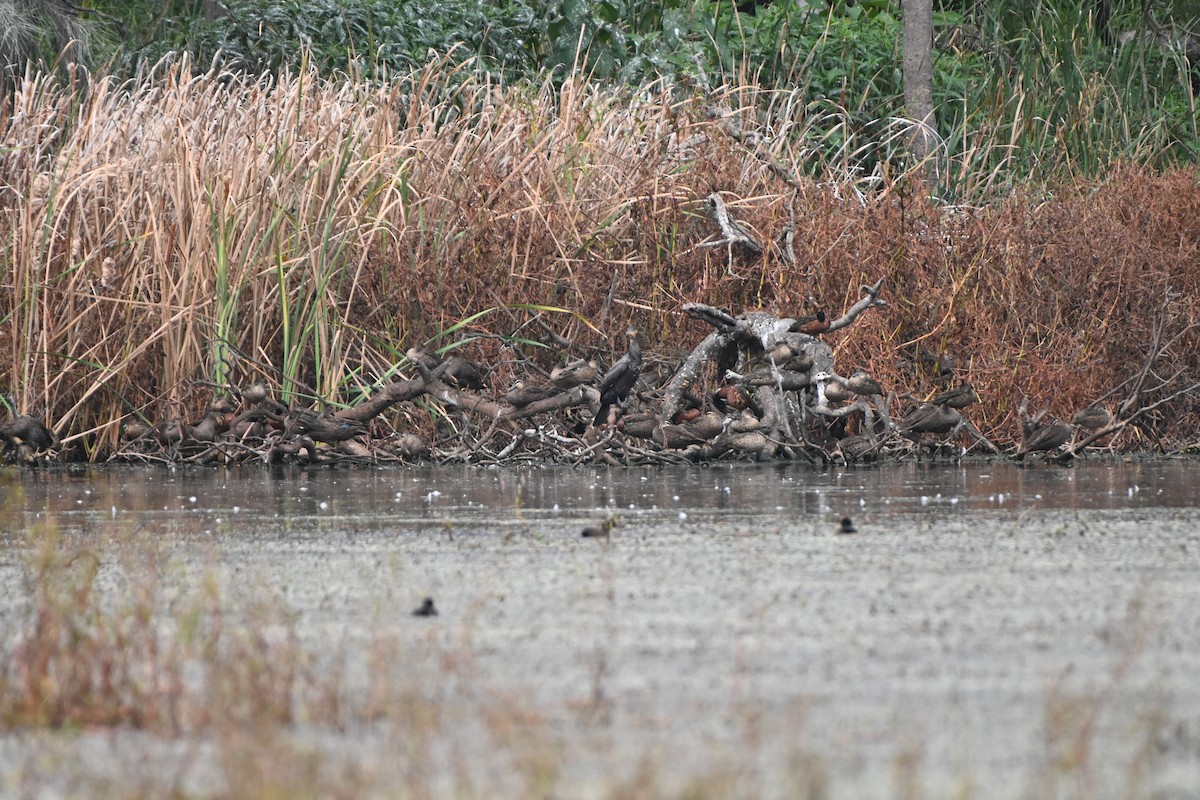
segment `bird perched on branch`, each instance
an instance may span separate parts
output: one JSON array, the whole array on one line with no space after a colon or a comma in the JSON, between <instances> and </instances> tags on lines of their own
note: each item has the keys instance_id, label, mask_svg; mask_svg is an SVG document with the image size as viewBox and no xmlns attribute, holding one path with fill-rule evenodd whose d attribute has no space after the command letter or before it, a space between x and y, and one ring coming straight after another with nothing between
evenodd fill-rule
<instances>
[{"instance_id":1,"label":"bird perched on branch","mask_svg":"<svg viewBox=\"0 0 1200 800\"><path fill-rule=\"evenodd\" d=\"M443 360L435 352L424 346L415 346L408 349L405 354L421 377L428 383L437 379L454 388L479 389L485 388L486 384L479 367L461 356L452 356Z\"/></svg>"},{"instance_id":2,"label":"bird perched on branch","mask_svg":"<svg viewBox=\"0 0 1200 800\"><path fill-rule=\"evenodd\" d=\"M529 384L522 380L518 380L510 389L506 396L506 401L515 408L524 407L553 396L559 392L558 388L552 385Z\"/></svg>"},{"instance_id":3,"label":"bird perched on branch","mask_svg":"<svg viewBox=\"0 0 1200 800\"><path fill-rule=\"evenodd\" d=\"M732 384L728 384L719 388L712 396L713 404L720 412L740 411L749 407L750 399L745 390L738 386Z\"/></svg>"},{"instance_id":4,"label":"bird perched on branch","mask_svg":"<svg viewBox=\"0 0 1200 800\"><path fill-rule=\"evenodd\" d=\"M599 370L595 361L586 361L582 359L578 359L554 368L549 376L552 384L562 389L569 389L580 385L593 383L599 375Z\"/></svg>"},{"instance_id":5,"label":"bird perched on branch","mask_svg":"<svg viewBox=\"0 0 1200 800\"><path fill-rule=\"evenodd\" d=\"M972 385L968 382L964 382L961 386L939 393L930 401L935 404L961 410L977 402L979 397Z\"/></svg>"},{"instance_id":6,"label":"bird perched on branch","mask_svg":"<svg viewBox=\"0 0 1200 800\"><path fill-rule=\"evenodd\" d=\"M625 399L636 383L642 369L642 353L637 340L638 332L632 325L626 332L629 342L629 349L603 376L600 386L600 407L593 421L593 426L598 426L606 422L611 423L610 416L615 416L614 408L619 406Z\"/></svg>"},{"instance_id":7,"label":"bird perched on branch","mask_svg":"<svg viewBox=\"0 0 1200 800\"><path fill-rule=\"evenodd\" d=\"M871 397L876 396L881 396L883 392L882 386L867 373L867 371L860 367L855 369L851 375L845 382L846 387L859 396Z\"/></svg>"},{"instance_id":8,"label":"bird perched on branch","mask_svg":"<svg viewBox=\"0 0 1200 800\"><path fill-rule=\"evenodd\" d=\"M1090 430L1097 430L1110 424L1112 420L1111 414L1103 407L1094 405L1083 409L1076 413L1071 421L1073 425Z\"/></svg>"},{"instance_id":9,"label":"bird perched on branch","mask_svg":"<svg viewBox=\"0 0 1200 800\"><path fill-rule=\"evenodd\" d=\"M343 442L365 433L365 426L361 421L337 417L326 409L319 413L308 410L300 410L294 413L289 421L288 432L293 435L307 436L313 440L328 443Z\"/></svg>"},{"instance_id":10,"label":"bird perched on branch","mask_svg":"<svg viewBox=\"0 0 1200 800\"><path fill-rule=\"evenodd\" d=\"M962 415L956 410L946 406L930 403L923 403L902 418L899 423L899 427L902 433L909 434L930 434L942 436L952 433L962 422Z\"/></svg>"},{"instance_id":11,"label":"bird perched on branch","mask_svg":"<svg viewBox=\"0 0 1200 800\"><path fill-rule=\"evenodd\" d=\"M849 401L853 398L854 394L847 384L837 376L830 376L826 382L824 389L826 399L831 403L838 404Z\"/></svg>"},{"instance_id":12,"label":"bird perched on branch","mask_svg":"<svg viewBox=\"0 0 1200 800\"><path fill-rule=\"evenodd\" d=\"M814 336L821 334L829 330L830 324L825 312L822 310L818 310L815 315L803 317L795 321L790 330L793 332L798 332Z\"/></svg>"}]
</instances>

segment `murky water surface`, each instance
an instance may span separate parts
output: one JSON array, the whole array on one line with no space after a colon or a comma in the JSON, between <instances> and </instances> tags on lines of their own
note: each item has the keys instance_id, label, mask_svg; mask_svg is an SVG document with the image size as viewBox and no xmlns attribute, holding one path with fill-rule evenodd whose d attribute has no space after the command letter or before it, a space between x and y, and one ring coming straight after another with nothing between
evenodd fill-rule
<instances>
[{"instance_id":1,"label":"murky water surface","mask_svg":"<svg viewBox=\"0 0 1200 800\"><path fill-rule=\"evenodd\" d=\"M52 519L64 532L106 538L138 531L162 542L190 576L217 569L228 587L266 591L294 612L301 641L363 653L382 635L404 645L406 673L423 674L445 703L470 703L438 683L448 664L471 664L471 681L533 709L559 763L554 797L615 797L649 781L656 787L640 796L673 796L699 784L698 797L1067 797L1200 798L1200 464L1190 461L1133 461L1075 466L984 464L818 470L794 466L628 469L149 470L19 471L1 485L11 530ZM365 775L387 770L396 757L388 745L345 729L317 739L327 751L349 752ZM0 549L0 623L26 608L17 536ZM87 737L57 741L59 757L75 771L113 771L115 739L100 749ZM47 759L46 741L0 736L0 779ZM489 792L496 746L465 735L454 747L478 758L475 796L523 796L509 786ZM619 522L607 542L581 538L581 527L612 517ZM428 594L442 611L434 620L416 620L409 611ZM202 795L208 787L203 757L183 785ZM834 532L841 516L851 516L861 533L842 537ZM466 796L460 776L443 794Z\"/></svg>"},{"instance_id":2,"label":"murky water surface","mask_svg":"<svg viewBox=\"0 0 1200 800\"><path fill-rule=\"evenodd\" d=\"M342 524L391 526L435 521L471 524L582 517L615 510L637 519L673 519L679 514L717 520L784 519L826 525L831 514L881 518L896 514L983 513L1018 513L1032 509L1080 511L1200 507L1200 464L1190 461L1108 463L1067 469L1049 465L905 465L882 468L817 470L796 466L747 466L622 469L523 469L437 468L357 470L165 471L121 468L23 473L20 482L25 513L53 512L60 520L138 519L139 523L169 529L190 517L214 524L235 520L306 520L327 528Z\"/></svg>"}]
</instances>

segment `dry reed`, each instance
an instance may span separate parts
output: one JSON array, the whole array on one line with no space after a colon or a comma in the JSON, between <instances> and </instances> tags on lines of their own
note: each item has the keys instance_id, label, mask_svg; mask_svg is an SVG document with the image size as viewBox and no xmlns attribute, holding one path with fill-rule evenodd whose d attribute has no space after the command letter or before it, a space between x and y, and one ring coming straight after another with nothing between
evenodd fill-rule
<instances>
[{"instance_id":1,"label":"dry reed","mask_svg":"<svg viewBox=\"0 0 1200 800\"><path fill-rule=\"evenodd\" d=\"M855 156L867 146L794 96L739 85L682 101L656 86L620 91L578 81L560 87L507 86L438 64L383 86L321 80L312 74L252 80L216 72L191 77L185 64L125 86L96 79L86 92L43 75L19 87L10 117L0 120L0 225L9 269L0 294L0 383L20 410L41 413L84 457L99 458L115 444L120 421L134 414L156 419L198 413L216 387L264 376L290 393L346 403L405 369L404 349L451 329L493 367L492 387L502 392L517 360L538 355L521 342L544 339L544 324L585 354L608 349L590 326L610 334L635 321L666 355L688 348L708 332L676 311L685 302L803 314L812 304L837 311L856 300L859 286L886 274L889 306L834 339L841 363L868 367L891 389L925 395L938 381L904 359L919 346L956 364L956 377L973 380L985 401L977 424L1000 442L1013 440L1019 390L1066 418L1141 366L1170 287L1168 371L1193 382L1200 376L1195 335L1200 192L1194 173L1118 168L1100 185L1033 186L970 208L939 206L881 160L869 175ZM696 248L716 231L701 205L712 191L724 192L731 209L761 240L770 241L795 215L797 264L784 264L776 254L728 269L723 248ZM1187 442L1196 422L1194 402L1183 400L1124 434L1126 443ZM838 164L817 164L796 143L798 131L848 137ZM764 139L739 141L728 133L727 120ZM982 135L962 152L1009 146ZM990 174L975 181L980 187L1005 183ZM773 165L800 177L789 185Z\"/></svg>"}]
</instances>

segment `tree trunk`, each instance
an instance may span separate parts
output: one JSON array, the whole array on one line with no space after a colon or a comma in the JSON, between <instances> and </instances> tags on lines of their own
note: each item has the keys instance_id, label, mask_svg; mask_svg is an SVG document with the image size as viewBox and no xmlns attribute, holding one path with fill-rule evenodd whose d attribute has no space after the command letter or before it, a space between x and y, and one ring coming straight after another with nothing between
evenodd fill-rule
<instances>
[{"instance_id":1,"label":"tree trunk","mask_svg":"<svg viewBox=\"0 0 1200 800\"><path fill-rule=\"evenodd\" d=\"M933 93L933 51L932 0L902 0L903 28L903 76L906 114L915 124L910 144L914 161L923 164L922 172L928 181L936 179L935 159L930 158L936 139L936 122Z\"/></svg>"},{"instance_id":2,"label":"tree trunk","mask_svg":"<svg viewBox=\"0 0 1200 800\"><path fill-rule=\"evenodd\" d=\"M203 0L203 13L206 22L213 22L227 15L228 11L220 0Z\"/></svg>"}]
</instances>

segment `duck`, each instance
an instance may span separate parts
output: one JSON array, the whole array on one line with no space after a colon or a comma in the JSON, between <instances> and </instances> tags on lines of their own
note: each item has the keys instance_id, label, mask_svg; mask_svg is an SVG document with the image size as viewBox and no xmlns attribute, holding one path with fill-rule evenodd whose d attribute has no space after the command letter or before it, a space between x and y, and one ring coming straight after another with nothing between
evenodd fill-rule
<instances>
[{"instance_id":1,"label":"duck","mask_svg":"<svg viewBox=\"0 0 1200 800\"><path fill-rule=\"evenodd\" d=\"M582 529L581 536L585 538L601 538L608 539L612 530L617 524L617 516L614 514L610 514L597 525L590 525Z\"/></svg>"},{"instance_id":2,"label":"duck","mask_svg":"<svg viewBox=\"0 0 1200 800\"><path fill-rule=\"evenodd\" d=\"M1073 417L1070 423L1076 426L1090 430L1097 430L1106 426L1112 422L1112 415L1104 408L1097 405L1093 405L1078 411Z\"/></svg>"},{"instance_id":3,"label":"duck","mask_svg":"<svg viewBox=\"0 0 1200 800\"><path fill-rule=\"evenodd\" d=\"M714 393L712 398L714 407L721 412L741 411L748 408L750 404L750 397L744 389L736 385L728 384L721 387Z\"/></svg>"},{"instance_id":4,"label":"duck","mask_svg":"<svg viewBox=\"0 0 1200 800\"><path fill-rule=\"evenodd\" d=\"M438 616L438 611L432 597L425 597L421 604L412 612L412 616L419 617L429 617Z\"/></svg>"},{"instance_id":5,"label":"duck","mask_svg":"<svg viewBox=\"0 0 1200 800\"><path fill-rule=\"evenodd\" d=\"M439 368L442 379L450 385L456 388L463 388L477 390L484 389L486 385L482 372L478 366L463 357L454 356L445 360Z\"/></svg>"},{"instance_id":6,"label":"duck","mask_svg":"<svg viewBox=\"0 0 1200 800\"><path fill-rule=\"evenodd\" d=\"M600 405L592 423L593 427L597 427L604 423L611 421L612 410L623 402L636 383L641 372L642 364L642 355L638 339L638 331L631 325L626 332L629 342L628 350L604 375L600 384Z\"/></svg>"},{"instance_id":7,"label":"duck","mask_svg":"<svg viewBox=\"0 0 1200 800\"><path fill-rule=\"evenodd\" d=\"M301 410L295 413L288 426L288 432L295 435L306 435L314 441L333 443L346 441L365 433L365 425L357 420L341 418L334 415L326 409L319 413L308 410Z\"/></svg>"},{"instance_id":8,"label":"duck","mask_svg":"<svg viewBox=\"0 0 1200 800\"><path fill-rule=\"evenodd\" d=\"M952 433L962 422L962 416L956 409L942 405L931 403L922 403L902 418L899 423L899 427L902 432L912 434L930 434L942 436Z\"/></svg>"},{"instance_id":9,"label":"duck","mask_svg":"<svg viewBox=\"0 0 1200 800\"><path fill-rule=\"evenodd\" d=\"M830 376L825 383L824 391L826 399L832 403L841 403L850 401L854 396L854 394L843 380L837 376Z\"/></svg>"},{"instance_id":10,"label":"duck","mask_svg":"<svg viewBox=\"0 0 1200 800\"><path fill-rule=\"evenodd\" d=\"M60 443L58 436L40 420L28 415L18 415L0 425L0 439L14 449L24 446L30 448L34 453L51 449Z\"/></svg>"},{"instance_id":11,"label":"duck","mask_svg":"<svg viewBox=\"0 0 1200 800\"><path fill-rule=\"evenodd\" d=\"M522 380L518 380L507 393L506 398L507 403L516 408L521 408L553 396L560 390L555 385L533 384L527 383Z\"/></svg>"},{"instance_id":12,"label":"duck","mask_svg":"<svg viewBox=\"0 0 1200 800\"><path fill-rule=\"evenodd\" d=\"M1061 422L1057 422L1039 427L1035 421L1023 422L1024 440L1015 455L1016 460L1022 460L1029 452L1048 451L1057 449L1070 440L1073 432L1071 426Z\"/></svg>"},{"instance_id":13,"label":"duck","mask_svg":"<svg viewBox=\"0 0 1200 800\"><path fill-rule=\"evenodd\" d=\"M961 410L979 401L979 397L974 388L968 381L955 388L944 391L935 396L930 402L938 405Z\"/></svg>"},{"instance_id":14,"label":"duck","mask_svg":"<svg viewBox=\"0 0 1200 800\"><path fill-rule=\"evenodd\" d=\"M803 333L811 336L815 336L828 331L830 326L830 323L824 310L818 310L815 315L803 317L797 320L791 325L790 330L793 332Z\"/></svg>"},{"instance_id":15,"label":"duck","mask_svg":"<svg viewBox=\"0 0 1200 800\"><path fill-rule=\"evenodd\" d=\"M550 375L550 382L555 386L561 389L569 389L582 385L593 383L599 375L599 369L597 363L593 360L586 361L582 359L577 359L554 368Z\"/></svg>"},{"instance_id":16,"label":"duck","mask_svg":"<svg viewBox=\"0 0 1200 800\"><path fill-rule=\"evenodd\" d=\"M854 369L850 377L846 379L845 383L846 387L859 396L864 396L868 397L879 396L883 395L883 390L880 384L872 378L866 370L860 367Z\"/></svg>"}]
</instances>

